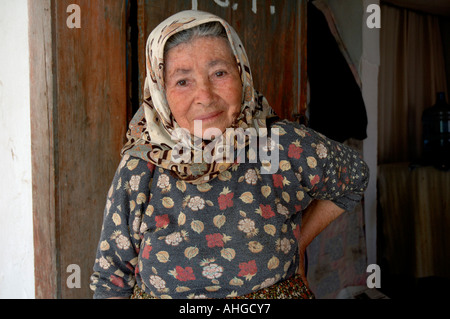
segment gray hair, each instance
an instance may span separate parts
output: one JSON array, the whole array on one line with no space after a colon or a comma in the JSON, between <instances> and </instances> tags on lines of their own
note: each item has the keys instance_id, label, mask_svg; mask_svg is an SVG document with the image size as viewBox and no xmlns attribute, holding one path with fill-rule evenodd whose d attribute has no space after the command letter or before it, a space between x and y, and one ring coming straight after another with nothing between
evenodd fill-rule
<instances>
[{"instance_id":1,"label":"gray hair","mask_svg":"<svg viewBox=\"0 0 450 319\"><path fill-rule=\"evenodd\" d=\"M183 43L187 43L195 39L202 37L217 37L226 39L228 43L228 37L225 29L220 22L209 22L180 32L170 37L165 44L164 53L165 56L169 50Z\"/></svg>"}]
</instances>

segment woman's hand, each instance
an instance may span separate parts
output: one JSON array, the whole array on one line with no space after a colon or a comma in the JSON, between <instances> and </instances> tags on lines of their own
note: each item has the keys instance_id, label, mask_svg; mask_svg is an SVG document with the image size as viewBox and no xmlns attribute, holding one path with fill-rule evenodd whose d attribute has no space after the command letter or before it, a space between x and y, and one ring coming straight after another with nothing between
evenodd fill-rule
<instances>
[{"instance_id":1,"label":"woman's hand","mask_svg":"<svg viewBox=\"0 0 450 319\"><path fill-rule=\"evenodd\" d=\"M325 200L314 200L303 213L299 239L299 267L297 273L300 275L306 286L308 286L307 279L305 273L305 263L304 261L306 249L313 240L318 235L333 221L345 211L331 201Z\"/></svg>"}]
</instances>

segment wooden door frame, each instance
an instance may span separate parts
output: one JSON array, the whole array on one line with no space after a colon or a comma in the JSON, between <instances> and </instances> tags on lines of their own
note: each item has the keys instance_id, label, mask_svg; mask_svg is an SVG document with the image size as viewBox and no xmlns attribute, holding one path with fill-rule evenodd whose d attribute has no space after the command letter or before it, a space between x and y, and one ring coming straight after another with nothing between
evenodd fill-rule
<instances>
[{"instance_id":1,"label":"wooden door frame","mask_svg":"<svg viewBox=\"0 0 450 319\"><path fill-rule=\"evenodd\" d=\"M32 177L33 234L34 244L35 284L35 298L51 299L60 297L57 255L59 250L57 239L57 199L55 167L57 162L54 145L56 132L54 131L55 89L56 76L54 72L53 19L54 6L51 0L28 0L29 22L30 70L30 98Z\"/></svg>"}]
</instances>

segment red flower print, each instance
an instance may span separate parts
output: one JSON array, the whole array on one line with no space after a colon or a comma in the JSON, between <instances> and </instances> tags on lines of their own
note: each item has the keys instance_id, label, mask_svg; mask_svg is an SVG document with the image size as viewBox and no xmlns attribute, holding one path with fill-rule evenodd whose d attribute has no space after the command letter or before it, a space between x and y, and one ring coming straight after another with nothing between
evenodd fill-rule
<instances>
[{"instance_id":1,"label":"red flower print","mask_svg":"<svg viewBox=\"0 0 450 319\"><path fill-rule=\"evenodd\" d=\"M168 215L169 214L164 214L166 215L156 216L155 215L156 227L159 228L166 227L169 223L170 221Z\"/></svg>"},{"instance_id":2,"label":"red flower print","mask_svg":"<svg viewBox=\"0 0 450 319\"><path fill-rule=\"evenodd\" d=\"M140 270L138 265L137 264L135 268L134 266L134 272L136 277L140 272Z\"/></svg>"},{"instance_id":3,"label":"red flower print","mask_svg":"<svg viewBox=\"0 0 450 319\"><path fill-rule=\"evenodd\" d=\"M146 259L149 259L150 255L149 255L152 249L152 246L150 245L146 245L144 248L143 252L142 253L142 257Z\"/></svg>"},{"instance_id":4,"label":"red flower print","mask_svg":"<svg viewBox=\"0 0 450 319\"><path fill-rule=\"evenodd\" d=\"M193 269L190 267L183 268L179 266L176 266L176 272L177 274L175 278L181 281L195 280L196 279L194 274L193 273Z\"/></svg>"},{"instance_id":5,"label":"red flower print","mask_svg":"<svg viewBox=\"0 0 450 319\"><path fill-rule=\"evenodd\" d=\"M312 186L316 185L320 180L320 179L319 175L309 175L310 182Z\"/></svg>"},{"instance_id":6,"label":"red flower print","mask_svg":"<svg viewBox=\"0 0 450 319\"><path fill-rule=\"evenodd\" d=\"M282 175L278 174L273 174L275 175L272 175L274 183L274 187L279 188L283 188L283 181L284 177Z\"/></svg>"},{"instance_id":7,"label":"red flower print","mask_svg":"<svg viewBox=\"0 0 450 319\"><path fill-rule=\"evenodd\" d=\"M155 168L155 165L152 163L148 162L147 165L147 166L151 173L152 172L153 172Z\"/></svg>"},{"instance_id":8,"label":"red flower print","mask_svg":"<svg viewBox=\"0 0 450 319\"><path fill-rule=\"evenodd\" d=\"M111 275L110 278L111 283L116 286L123 288L124 287L124 283L122 278L114 275Z\"/></svg>"},{"instance_id":9,"label":"red flower print","mask_svg":"<svg viewBox=\"0 0 450 319\"><path fill-rule=\"evenodd\" d=\"M270 205L266 205L260 204L261 214L262 217L266 219L268 219L274 216L275 216L275 214L272 209Z\"/></svg>"},{"instance_id":10,"label":"red flower print","mask_svg":"<svg viewBox=\"0 0 450 319\"><path fill-rule=\"evenodd\" d=\"M290 144L288 153L288 157L291 158L299 159L301 156L302 151L303 153L303 149L300 147L293 144Z\"/></svg>"},{"instance_id":11,"label":"red flower print","mask_svg":"<svg viewBox=\"0 0 450 319\"><path fill-rule=\"evenodd\" d=\"M223 236L222 234L217 233L215 234L206 235L207 244L209 248L218 247L224 247Z\"/></svg>"},{"instance_id":12,"label":"red flower print","mask_svg":"<svg viewBox=\"0 0 450 319\"><path fill-rule=\"evenodd\" d=\"M224 194L220 195L218 199L219 205L220 210L223 210L227 208L228 207L233 207L233 203L232 198L233 200L234 193L230 192L232 193Z\"/></svg>"},{"instance_id":13,"label":"red flower print","mask_svg":"<svg viewBox=\"0 0 450 319\"><path fill-rule=\"evenodd\" d=\"M250 280L257 272L257 268L255 260L252 260L247 263L240 263L239 265L240 271L238 275L238 276L242 277L246 277L247 280Z\"/></svg>"}]
</instances>

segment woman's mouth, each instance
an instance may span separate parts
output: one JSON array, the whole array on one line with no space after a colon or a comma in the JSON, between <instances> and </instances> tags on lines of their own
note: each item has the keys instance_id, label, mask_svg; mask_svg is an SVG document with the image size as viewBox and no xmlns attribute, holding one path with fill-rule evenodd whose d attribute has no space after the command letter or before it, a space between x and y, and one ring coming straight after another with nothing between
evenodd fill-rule
<instances>
[{"instance_id":1,"label":"woman's mouth","mask_svg":"<svg viewBox=\"0 0 450 319\"><path fill-rule=\"evenodd\" d=\"M196 120L201 121L209 121L217 119L223 112L224 111L216 111L204 115L198 116L194 119Z\"/></svg>"}]
</instances>

